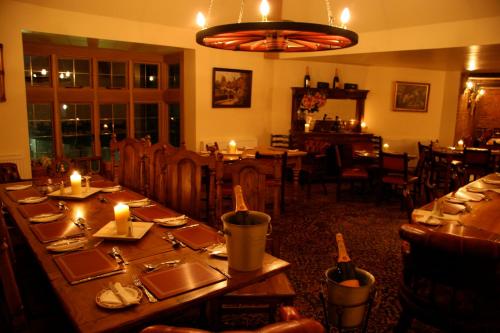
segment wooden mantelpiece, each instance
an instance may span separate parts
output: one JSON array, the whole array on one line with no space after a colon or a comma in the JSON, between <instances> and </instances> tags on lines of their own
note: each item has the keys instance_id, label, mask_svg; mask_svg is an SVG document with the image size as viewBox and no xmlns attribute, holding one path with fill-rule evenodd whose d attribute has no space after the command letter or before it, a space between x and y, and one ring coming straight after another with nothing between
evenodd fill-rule
<instances>
[{"instance_id":1,"label":"wooden mantelpiece","mask_svg":"<svg viewBox=\"0 0 500 333\"><path fill-rule=\"evenodd\" d=\"M343 145L356 143L371 142L371 138L374 137L372 133L339 132L310 132L306 133L303 131L293 131L292 129L291 136L292 146L295 148L304 149L304 142L307 140L312 140L326 142L330 143L332 145Z\"/></svg>"}]
</instances>

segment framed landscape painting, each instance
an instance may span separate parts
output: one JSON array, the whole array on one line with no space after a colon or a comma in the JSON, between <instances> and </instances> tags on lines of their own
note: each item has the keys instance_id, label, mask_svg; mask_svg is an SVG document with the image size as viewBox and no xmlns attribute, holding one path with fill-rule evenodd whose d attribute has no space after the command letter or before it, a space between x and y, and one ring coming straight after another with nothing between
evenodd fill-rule
<instances>
[{"instance_id":1,"label":"framed landscape painting","mask_svg":"<svg viewBox=\"0 0 500 333\"><path fill-rule=\"evenodd\" d=\"M248 70L229 69L221 68L213 68L212 100L212 108L249 108L251 104L252 76L252 71Z\"/></svg>"},{"instance_id":2,"label":"framed landscape painting","mask_svg":"<svg viewBox=\"0 0 500 333\"><path fill-rule=\"evenodd\" d=\"M395 82L393 111L404 111L423 112L427 112L428 103L430 87L430 83L424 83L404 82L399 81Z\"/></svg>"}]
</instances>

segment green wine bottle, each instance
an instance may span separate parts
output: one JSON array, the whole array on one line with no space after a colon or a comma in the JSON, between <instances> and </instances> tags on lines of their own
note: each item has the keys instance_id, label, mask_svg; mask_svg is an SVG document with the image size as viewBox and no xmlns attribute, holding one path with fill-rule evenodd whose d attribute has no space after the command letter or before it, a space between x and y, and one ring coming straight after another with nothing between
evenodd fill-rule
<instances>
[{"instance_id":1,"label":"green wine bottle","mask_svg":"<svg viewBox=\"0 0 500 333\"><path fill-rule=\"evenodd\" d=\"M356 277L355 265L353 263L347 253L343 237L341 233L337 233L336 237L338 252L338 256L337 265L336 269L333 274L333 280L342 285L350 287L360 287L359 281Z\"/></svg>"}]
</instances>

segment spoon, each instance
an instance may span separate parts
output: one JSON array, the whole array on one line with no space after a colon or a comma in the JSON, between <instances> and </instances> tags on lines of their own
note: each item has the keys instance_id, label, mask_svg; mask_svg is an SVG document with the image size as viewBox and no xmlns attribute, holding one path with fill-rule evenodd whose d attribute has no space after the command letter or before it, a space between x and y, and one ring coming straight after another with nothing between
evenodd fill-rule
<instances>
[{"instance_id":1,"label":"spoon","mask_svg":"<svg viewBox=\"0 0 500 333\"><path fill-rule=\"evenodd\" d=\"M121 260L124 265L128 265L129 263L123 258L121 250L116 246L112 248L111 254L116 258L122 259Z\"/></svg>"},{"instance_id":2,"label":"spoon","mask_svg":"<svg viewBox=\"0 0 500 333\"><path fill-rule=\"evenodd\" d=\"M69 210L69 208L67 206L65 201L58 201L58 206L60 210Z\"/></svg>"},{"instance_id":3,"label":"spoon","mask_svg":"<svg viewBox=\"0 0 500 333\"><path fill-rule=\"evenodd\" d=\"M157 269L161 266L165 265L172 266L176 266L179 262L180 264L180 260L169 260L171 261L166 261L155 264L150 263L148 264L144 264L145 269L148 271L152 271Z\"/></svg>"}]
</instances>

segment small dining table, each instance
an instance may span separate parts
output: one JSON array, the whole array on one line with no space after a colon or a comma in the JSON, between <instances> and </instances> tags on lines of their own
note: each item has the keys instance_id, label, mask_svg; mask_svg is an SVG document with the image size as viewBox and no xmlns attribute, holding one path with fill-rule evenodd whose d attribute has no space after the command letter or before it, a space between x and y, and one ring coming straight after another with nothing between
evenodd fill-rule
<instances>
[{"instance_id":1,"label":"small dining table","mask_svg":"<svg viewBox=\"0 0 500 333\"><path fill-rule=\"evenodd\" d=\"M227 259L213 256L206 250L207 243L200 247L175 247L165 236L168 231L180 237L181 228L198 229L213 236L214 243L225 242L217 231L199 221L195 221L188 217L186 225L177 228L165 227L155 222L143 236L125 240L110 238L100 238L93 236L114 220L114 205L118 199L128 198L143 199L142 195L124 188L116 192L104 193L99 192L80 199L71 198L51 197L40 203L34 204L21 204L17 202L22 196L22 192L5 190L12 184L0 184L0 198L16 226L22 234L48 279L54 292L60 300L65 313L78 332L104 332L137 331L145 325L161 317L167 322L169 316L188 308L202 304L224 294L247 286L284 271L289 266L288 262L265 253L262 268L248 272L236 271L228 267ZM96 296L112 283L119 282L124 286L131 286L136 275L147 280L149 274L144 269L144 264L162 262L180 259L180 267L193 267L218 278L209 283L190 285L192 275L170 281L178 285L184 291L164 297L155 303L150 303L145 297L141 299L140 304L118 309L109 309L98 306ZM73 271L78 272L80 265L69 256L85 255L93 251L101 261L109 261L114 247L118 247L127 264L121 263L119 271L113 271L111 275L97 273L89 278L76 281L70 279L65 265L74 266ZM40 229L64 223L68 230L74 230L74 223L79 225L82 234L88 239L88 243L82 251L58 253L50 252L46 247L54 240L54 235L49 233L41 236ZM29 215L43 207L53 209L63 215L57 221L42 223L30 223ZM173 217L181 214L152 201L144 208L131 208L131 214L136 217L136 222L130 222L134 229L142 224L140 210L148 207L155 207L162 210L164 215ZM41 196L46 188L34 186L26 190L25 196L32 198L37 190ZM31 184L31 182L21 182L14 185ZM218 273L230 274L230 279ZM117 185L107 180L109 186ZM61 235L60 239L68 236Z\"/></svg>"}]
</instances>

